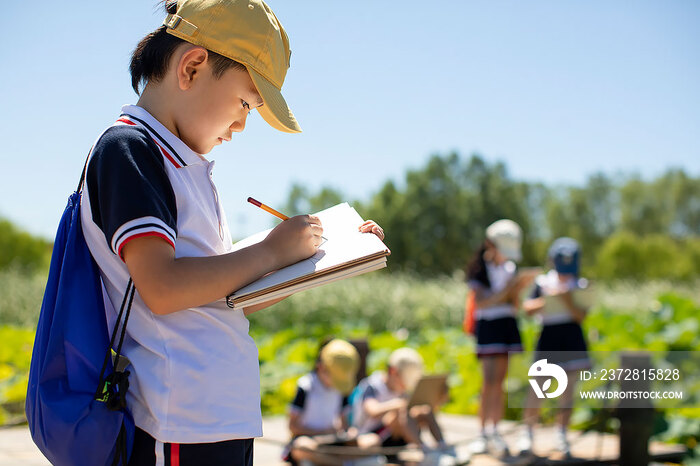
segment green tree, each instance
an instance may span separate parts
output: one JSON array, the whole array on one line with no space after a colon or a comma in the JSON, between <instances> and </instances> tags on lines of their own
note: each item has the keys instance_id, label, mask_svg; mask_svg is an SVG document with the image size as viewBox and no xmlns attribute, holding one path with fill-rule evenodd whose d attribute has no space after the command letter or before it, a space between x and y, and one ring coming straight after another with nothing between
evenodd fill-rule
<instances>
[{"instance_id":1,"label":"green tree","mask_svg":"<svg viewBox=\"0 0 700 466\"><path fill-rule=\"evenodd\" d=\"M338 204L345 200L341 192L330 187L322 187L320 191L316 194L311 194L307 188L299 184L295 183L290 190L284 212L290 216L313 213L320 211Z\"/></svg>"},{"instance_id":2,"label":"green tree","mask_svg":"<svg viewBox=\"0 0 700 466\"><path fill-rule=\"evenodd\" d=\"M353 203L364 217L376 220L387 232L386 242L392 251L390 267L429 275L448 274L462 267L484 239L484 229L495 220L508 217L520 224L524 232L523 265L540 265L545 261L547 248L556 237L572 236L582 244L584 274L595 277L640 279L661 278L683 280L700 275L700 178L695 178L678 169L669 171L648 182L637 176L612 178L602 173L591 174L583 185L550 187L543 184L512 180L503 162L489 162L477 154L463 160L457 152L445 155L433 154L422 167L408 171L401 182L388 181L367 201ZM345 200L340 192L330 187L324 187L315 193L296 183L290 191L286 211L292 214L317 211Z\"/></svg>"},{"instance_id":3,"label":"green tree","mask_svg":"<svg viewBox=\"0 0 700 466\"><path fill-rule=\"evenodd\" d=\"M642 237L628 232L619 232L608 238L603 244L597 257L595 276L604 279L628 279L639 280L660 279L676 281L691 280L700 276L700 240L696 238L688 238L681 240L677 240L668 235L656 234Z\"/></svg>"},{"instance_id":4,"label":"green tree","mask_svg":"<svg viewBox=\"0 0 700 466\"><path fill-rule=\"evenodd\" d=\"M550 241L562 236L572 237L580 242L583 252L583 262L591 264L594 260L587 260L595 257L601 244L608 237L616 230L617 189L614 183L603 174L598 173L589 177L584 187L562 187L551 191L546 200L546 214Z\"/></svg>"},{"instance_id":5,"label":"green tree","mask_svg":"<svg viewBox=\"0 0 700 466\"><path fill-rule=\"evenodd\" d=\"M514 182L509 178L504 163L490 164L478 155L473 155L466 163L456 152L445 156L433 155L424 167L409 171L401 189L392 182L387 182L367 206L367 215L380 223L387 233L386 241L392 252L391 265L395 267L427 274L449 273L464 266L469 257L484 239L484 229L493 221L503 218L509 218L519 223L525 232L525 238L529 237L530 225L527 204L531 190L527 184ZM534 256L528 241L525 248L527 257Z\"/></svg>"},{"instance_id":6,"label":"green tree","mask_svg":"<svg viewBox=\"0 0 700 466\"><path fill-rule=\"evenodd\" d=\"M34 237L28 233L20 230L8 220L0 220L0 269L5 269L9 267L16 267L31 272L41 270L47 268L50 260L51 248L51 243L43 239Z\"/></svg>"},{"instance_id":7,"label":"green tree","mask_svg":"<svg viewBox=\"0 0 700 466\"><path fill-rule=\"evenodd\" d=\"M639 238L628 232L622 232L614 235L607 239L600 249L597 259L596 270L596 277L604 279L616 279L621 278L636 279L640 279L644 278L644 267L643 258L638 246Z\"/></svg>"},{"instance_id":8,"label":"green tree","mask_svg":"<svg viewBox=\"0 0 700 466\"><path fill-rule=\"evenodd\" d=\"M668 233L678 236L687 236L698 235L700 232L700 178L695 178L689 177L682 169L674 169L668 171L655 182L655 190L657 193L664 193L670 198L669 203L671 207L673 214Z\"/></svg>"},{"instance_id":9,"label":"green tree","mask_svg":"<svg viewBox=\"0 0 700 466\"><path fill-rule=\"evenodd\" d=\"M620 199L621 229L639 235L645 235L657 233L669 233L669 228L673 220L673 207L671 199L660 185L652 186L638 177L632 177L620 189Z\"/></svg>"}]
</instances>

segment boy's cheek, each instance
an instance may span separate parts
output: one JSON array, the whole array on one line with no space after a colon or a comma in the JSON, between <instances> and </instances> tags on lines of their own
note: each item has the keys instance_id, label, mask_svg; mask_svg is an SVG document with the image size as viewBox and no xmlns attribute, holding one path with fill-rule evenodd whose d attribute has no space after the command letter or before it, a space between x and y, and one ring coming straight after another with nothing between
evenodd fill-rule
<instances>
[{"instance_id":1,"label":"boy's cheek","mask_svg":"<svg viewBox=\"0 0 700 466\"><path fill-rule=\"evenodd\" d=\"M181 133L180 138L187 146L195 152L201 155L209 154L218 140L211 137L207 139L201 132L197 131L197 128L191 128L194 130L183 132Z\"/></svg>"}]
</instances>

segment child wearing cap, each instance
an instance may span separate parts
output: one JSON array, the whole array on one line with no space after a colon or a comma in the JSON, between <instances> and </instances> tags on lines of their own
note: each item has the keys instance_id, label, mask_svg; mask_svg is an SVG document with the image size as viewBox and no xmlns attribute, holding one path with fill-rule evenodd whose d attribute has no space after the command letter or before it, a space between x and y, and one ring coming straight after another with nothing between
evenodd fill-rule
<instances>
[{"instance_id":1,"label":"child wearing cap","mask_svg":"<svg viewBox=\"0 0 700 466\"><path fill-rule=\"evenodd\" d=\"M531 297L522 304L528 314L537 316L542 324L542 329L537 343L534 360L547 359L548 364L555 363L567 372L568 382L566 389L559 399L560 408L558 414L555 447L566 455L571 454L566 432L572 410L572 396L579 370L586 369L591 367L581 323L585 316L591 295L588 280L579 277L580 265L580 246L573 238L562 237L554 241L548 252L548 260L552 268L545 274L539 275L535 280L535 284ZM531 392L523 416L527 426L518 443L521 454L531 453L533 444L533 428L537 421L539 409L539 399Z\"/></svg>"},{"instance_id":2,"label":"child wearing cap","mask_svg":"<svg viewBox=\"0 0 700 466\"><path fill-rule=\"evenodd\" d=\"M482 382L480 416L482 428L481 435L472 445L473 453L483 453L491 449L498 454L507 452L507 446L498 432L497 425L503 416L504 404L503 383L506 375L508 362L508 353L522 351L522 345L515 315L521 290L534 279L534 271L516 272L516 262L521 260L522 231L518 224L506 218L495 222L486 229L486 238L467 266L468 287L475 293L477 354L482 366Z\"/></svg>"},{"instance_id":3,"label":"child wearing cap","mask_svg":"<svg viewBox=\"0 0 700 466\"><path fill-rule=\"evenodd\" d=\"M217 145L230 140L233 134L244 130L248 113L255 108L273 128L290 133L302 131L281 94L290 59L289 39L278 19L262 0L171 0L164 2L167 13L163 26L143 38L133 53L130 66L133 89L140 94L137 104L123 107L117 122L100 135L90 152L80 206L85 240L101 272L107 317L112 328L122 299L136 288L122 352L131 361L127 405L137 425L130 465L174 464L189 465L252 464L253 437L262 436L259 369L256 345L249 335L246 315L274 303L266 303L240 311L227 308L225 296L269 272L314 255L322 239L323 228L317 217L301 215L280 223L261 243L233 252L231 235L212 175L214 162L204 157ZM360 229L383 237L381 229L371 221Z\"/></svg>"},{"instance_id":4,"label":"child wearing cap","mask_svg":"<svg viewBox=\"0 0 700 466\"><path fill-rule=\"evenodd\" d=\"M405 347L393 351L389 356L386 372L377 371L361 381L353 395L352 422L360 434L374 434L374 439L372 443L386 447L395 446L403 446L408 444L423 445L420 435L421 428L428 428L439 447L445 447L442 432L434 416L434 407L423 405L408 407L408 398L423 374L423 359L415 350Z\"/></svg>"},{"instance_id":5,"label":"child wearing cap","mask_svg":"<svg viewBox=\"0 0 700 466\"><path fill-rule=\"evenodd\" d=\"M363 444L363 439L357 437L356 429L350 428L347 421L350 408L348 397L355 386L360 361L358 352L352 344L340 339L333 339L321 345L314 370L300 378L297 383L297 392L289 408L289 429L293 437L282 458L294 464L305 461L309 461L316 464L342 464L343 457L325 454L315 451L319 444L330 445Z\"/></svg>"}]
</instances>

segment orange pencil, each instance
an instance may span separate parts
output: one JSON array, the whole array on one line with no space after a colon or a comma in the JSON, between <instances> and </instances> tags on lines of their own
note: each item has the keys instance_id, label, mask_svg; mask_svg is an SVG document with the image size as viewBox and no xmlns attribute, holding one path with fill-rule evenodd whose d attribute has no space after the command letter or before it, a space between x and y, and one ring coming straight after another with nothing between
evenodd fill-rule
<instances>
[{"instance_id":1,"label":"orange pencil","mask_svg":"<svg viewBox=\"0 0 700 466\"><path fill-rule=\"evenodd\" d=\"M248 202L254 205L283 220L287 220L290 218L289 217L266 205L258 201L251 197L248 197Z\"/></svg>"}]
</instances>

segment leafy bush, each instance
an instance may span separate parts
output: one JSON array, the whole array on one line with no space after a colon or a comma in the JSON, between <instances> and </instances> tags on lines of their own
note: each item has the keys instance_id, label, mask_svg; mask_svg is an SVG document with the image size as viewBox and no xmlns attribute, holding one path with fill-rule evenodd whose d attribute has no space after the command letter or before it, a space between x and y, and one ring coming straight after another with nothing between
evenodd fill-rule
<instances>
[{"instance_id":1,"label":"leafy bush","mask_svg":"<svg viewBox=\"0 0 700 466\"><path fill-rule=\"evenodd\" d=\"M25 270L13 267L5 270L0 270L0 325L11 325L25 327L34 327L38 319L47 277L44 273L30 273Z\"/></svg>"},{"instance_id":2,"label":"leafy bush","mask_svg":"<svg viewBox=\"0 0 700 466\"><path fill-rule=\"evenodd\" d=\"M27 389L28 377L34 334L32 330L8 326L0 326L0 425L21 421L24 417L24 403Z\"/></svg>"},{"instance_id":3,"label":"leafy bush","mask_svg":"<svg viewBox=\"0 0 700 466\"><path fill-rule=\"evenodd\" d=\"M294 295L270 309L264 310L250 316L252 332L273 332L293 328L300 335L322 336L329 333L343 334L350 329L365 329L369 332L393 331L404 328L412 332L427 328L459 327L463 314L466 289L461 275L432 279L427 279L405 274L392 274L384 272L342 281Z\"/></svg>"},{"instance_id":4,"label":"leafy bush","mask_svg":"<svg viewBox=\"0 0 700 466\"><path fill-rule=\"evenodd\" d=\"M633 279L638 281L662 279L666 280L685 281L697 278L700 274L700 238L694 237L689 237L683 240L677 240L665 235L651 235L642 237L626 232L621 232L613 235L606 239L598 253L595 274L597 278L605 280Z\"/></svg>"}]
</instances>

